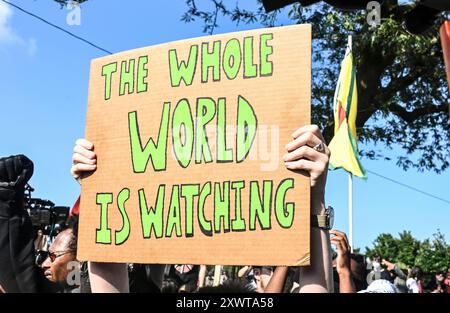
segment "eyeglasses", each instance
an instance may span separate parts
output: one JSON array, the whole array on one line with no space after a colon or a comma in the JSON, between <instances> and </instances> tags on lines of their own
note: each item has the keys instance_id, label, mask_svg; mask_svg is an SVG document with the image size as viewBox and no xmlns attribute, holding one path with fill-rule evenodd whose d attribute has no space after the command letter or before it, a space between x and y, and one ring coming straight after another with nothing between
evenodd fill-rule
<instances>
[{"instance_id":1,"label":"eyeglasses","mask_svg":"<svg viewBox=\"0 0 450 313\"><path fill-rule=\"evenodd\" d=\"M72 250L67 250L69 251L52 252L49 252L48 255L52 263L56 260L56 258L60 257L67 254L73 253L76 251Z\"/></svg>"}]
</instances>

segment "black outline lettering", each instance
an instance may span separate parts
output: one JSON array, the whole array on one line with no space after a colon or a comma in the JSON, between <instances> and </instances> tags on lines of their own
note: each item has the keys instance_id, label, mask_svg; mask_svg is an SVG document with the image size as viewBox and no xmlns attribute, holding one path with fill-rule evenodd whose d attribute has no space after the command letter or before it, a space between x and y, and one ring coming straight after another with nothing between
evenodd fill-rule
<instances>
[{"instance_id":1,"label":"black outline lettering","mask_svg":"<svg viewBox=\"0 0 450 313\"><path fill-rule=\"evenodd\" d=\"M124 188L118 193L117 198L117 206L122 217L123 220L124 218L124 214L128 222L129 231L126 237L121 243L117 243L117 239L118 233L120 233L124 230L125 226L125 223L123 223L122 227L119 231L117 230L115 231L115 235L114 239L115 243L116 246L124 244L128 239L131 233L131 225L130 220L125 208L125 202L129 201L130 195L130 189L128 188ZM120 208L119 201L120 194L127 189L128 193L128 194L127 198L123 201L123 213Z\"/></svg>"},{"instance_id":2,"label":"black outline lettering","mask_svg":"<svg viewBox=\"0 0 450 313\"><path fill-rule=\"evenodd\" d=\"M132 135L131 136L130 114L135 113L136 117L136 128L138 136L141 153L146 149L148 144L150 143L158 150L159 142L157 146L151 136L146 144L144 148L142 148L142 143L139 125L137 111L133 111L128 113L128 126L130 142L130 148L132 167L134 173L145 173L150 159L152 160L152 164L153 170L157 172L161 171L165 171L167 168L167 137L169 133L170 121L167 121L167 133L165 137L166 143L165 155L164 162L164 168L159 169L155 169L152 155L150 154L146 161L143 171L136 171L133 156L133 147L131 139ZM164 110L167 104L168 108L167 107L168 112L167 115L169 116L168 119L170 119L170 109L171 103L169 102L165 102L163 108L159 129L158 136L158 142L161 135L161 131L163 123L164 115Z\"/></svg>"},{"instance_id":3,"label":"black outline lettering","mask_svg":"<svg viewBox=\"0 0 450 313\"><path fill-rule=\"evenodd\" d=\"M203 185L201 192L200 190L199 199L197 205L197 218L201 232L206 236L211 237L213 234L213 228L211 220L207 220L204 214L204 207L206 202L206 198L211 195L212 191L212 184L210 180ZM200 200L203 193L203 190L207 187L205 186L209 185L209 191L207 195L204 198L203 204L201 212L200 211ZM209 231L204 228L200 220L201 218L206 225L207 223L210 227Z\"/></svg>"},{"instance_id":4,"label":"black outline lettering","mask_svg":"<svg viewBox=\"0 0 450 313\"><path fill-rule=\"evenodd\" d=\"M241 95L238 95L238 103L236 119L236 140L235 138L236 144L235 148L236 150L236 163L241 163L246 160L253 146L254 141L258 131L258 125L259 125L258 121L258 117L253 107L250 102ZM250 146L243 159L239 161L238 154L238 143L237 141L238 137L237 133L239 130L239 126L238 122L239 116L239 102L240 104L239 98L241 98L248 104L252 111L256 121L255 130L255 135L252 140L250 144ZM245 138L244 143L247 138L248 134L248 133L247 129L245 131ZM248 126L247 122L244 127L244 128L248 128L245 126Z\"/></svg>"},{"instance_id":5,"label":"black outline lettering","mask_svg":"<svg viewBox=\"0 0 450 313\"><path fill-rule=\"evenodd\" d=\"M113 62L108 64L107 64L102 67L102 76L105 77L105 81L104 96L104 100L106 101L110 99L112 94L112 81L113 73L116 73L117 71L117 63L119 62ZM106 76L107 76L104 72L105 67L112 65L113 63L115 66L114 70L110 72L110 84L109 93L109 97L106 97L107 83Z\"/></svg>"},{"instance_id":6,"label":"black outline lettering","mask_svg":"<svg viewBox=\"0 0 450 313\"><path fill-rule=\"evenodd\" d=\"M242 215L242 194L241 190L245 188L245 181L243 180L241 181L233 181L231 184L231 189L235 190L235 219L231 220L231 230L234 232L245 232L246 230L246 224L245 220ZM234 228L235 222L239 222L237 221L242 221L244 225L244 229L236 229ZM239 202L240 212L239 217L237 216L238 200L238 189L239 191ZM238 183L242 183L242 187L238 188L233 187Z\"/></svg>"},{"instance_id":7,"label":"black outline lettering","mask_svg":"<svg viewBox=\"0 0 450 313\"><path fill-rule=\"evenodd\" d=\"M143 55L138 58L138 67L136 77L137 77L136 81L137 79L136 89L137 93L147 92L148 90L148 83L145 81L148 76L148 69L144 66L148 64L149 55ZM139 84L140 80L139 79L140 77L139 72L140 74L141 59L142 59L145 58L145 62L142 63L143 69L144 71L145 69L145 76L142 77L142 81L145 86L145 90L140 90L139 88Z\"/></svg>"},{"instance_id":8,"label":"black outline lettering","mask_svg":"<svg viewBox=\"0 0 450 313\"><path fill-rule=\"evenodd\" d=\"M198 46L197 44L191 46L189 51L188 62L187 64L185 60L182 60L180 64L179 65L177 51L176 49L170 49L168 52L168 59L170 82L172 87L179 87L181 84L182 79L185 85L185 86L189 86L193 83L196 72L198 60L198 56L199 52ZM189 63L192 51L192 50L195 46L196 50L196 53L194 69L193 71L191 84L190 82L189 84L185 81L184 75L180 75L180 79L178 83L178 85L173 85L174 81L173 81L170 58L170 53L173 51L175 54L177 66L177 71L180 71L180 66L183 65L185 69L188 67L188 63Z\"/></svg>"},{"instance_id":9,"label":"black outline lettering","mask_svg":"<svg viewBox=\"0 0 450 313\"><path fill-rule=\"evenodd\" d=\"M173 230L175 226L175 233L176 237L181 238L183 233L182 227L181 223L182 223L181 219L181 215L180 194L180 186L176 184L172 186L172 189L170 202L166 221L166 226L165 237L170 238L172 238ZM178 191L178 217L178 222L180 226L180 234L178 235L175 222L174 224L173 222L171 226L170 234L168 234L169 226L169 217L172 211L172 203L173 195L175 187L177 187ZM176 218L172 213L172 217Z\"/></svg>"},{"instance_id":10,"label":"black outline lettering","mask_svg":"<svg viewBox=\"0 0 450 313\"><path fill-rule=\"evenodd\" d=\"M219 216L219 227L217 230L216 219L216 186L219 186L219 190L221 187L221 183L219 182L215 182L214 185L214 215L213 213L214 219L214 233L220 233L221 231L221 225L223 224L223 233L227 233L231 231L231 222L230 201L230 190L231 185L230 181L223 181L222 184L223 188L223 192L219 196L219 202L224 203L226 194L225 193L225 188L227 182L228 188L228 203L227 207L228 213L228 229L226 226L225 220L225 216L221 214ZM223 219L223 223L222 222Z\"/></svg>"},{"instance_id":11,"label":"black outline lettering","mask_svg":"<svg viewBox=\"0 0 450 313\"><path fill-rule=\"evenodd\" d=\"M210 51L210 45L209 47L210 42L202 42L201 47L201 83L207 83L210 81L209 78L209 74L210 70L209 69L214 66L212 65L207 66L206 73L206 79L205 81L203 77L204 67L204 45L207 45L206 54L209 55L213 55L216 48L215 46L218 42L218 52L219 56L218 69L218 79L215 79L214 67L212 73L213 78L212 81L215 82L219 82L221 79L221 71L220 67L221 63L221 52L222 54L221 45L221 40L215 40L217 41L213 41L213 51L212 53L208 52Z\"/></svg>"},{"instance_id":12,"label":"black outline lettering","mask_svg":"<svg viewBox=\"0 0 450 313\"><path fill-rule=\"evenodd\" d=\"M228 40L226 44L223 52L222 63L222 67L224 72L226 76L229 80L234 80L238 75L242 65L243 61L242 62L243 56L242 58L243 53L241 47L241 42L236 38L230 38L232 39ZM231 42L237 42L239 50L239 64L238 64L236 73L233 78L229 76L226 70L225 63L226 65L225 59L227 48L230 43ZM229 59L228 57L228 62L227 66L231 68L235 67L236 61L237 58L232 54L229 56L231 56ZM233 65L230 65L230 61L231 57L233 61Z\"/></svg>"},{"instance_id":13,"label":"black outline lettering","mask_svg":"<svg viewBox=\"0 0 450 313\"><path fill-rule=\"evenodd\" d=\"M215 113L216 119L216 163L230 163L234 162L234 156L233 149L231 148L227 148L227 125L226 121L227 121L226 99L226 98L221 96L218 100L216 104L216 115ZM231 151L231 160L223 160L219 159L219 152L218 148L219 136L218 132L219 128L219 104L222 99L224 103L224 108L223 112L224 116L224 149L225 153L229 151Z\"/></svg>"},{"instance_id":14,"label":"black outline lettering","mask_svg":"<svg viewBox=\"0 0 450 313\"><path fill-rule=\"evenodd\" d=\"M256 229L256 220L257 218L259 223L261 231L262 230L268 230L272 229L271 216L272 218L272 210L273 188L273 181L271 180L263 180L263 198L261 202L261 196L259 182L257 181L250 181L249 198L249 230L251 231L255 231ZM259 202L261 206L261 209L262 213L266 213L264 207L264 199L265 183L270 181L271 185L270 193L269 210L268 214L269 216L269 225L267 228L262 226L261 220L259 216L258 210L254 210L255 214L255 224L253 229L252 227L252 221L251 217L252 207L252 183L256 183L258 194Z\"/></svg>"},{"instance_id":15,"label":"black outline lettering","mask_svg":"<svg viewBox=\"0 0 450 313\"><path fill-rule=\"evenodd\" d=\"M158 188L158 190L155 202L155 207L150 207L150 210L149 209L144 188L139 189L138 192L139 214L140 214L141 226L142 231L143 239L147 239L151 238L152 228L156 239L160 239L160 238L164 237L164 205L166 185L164 184L160 184ZM162 233L160 237L156 232L156 229L154 225L156 223L151 223L151 224L148 237L145 236L145 232L143 222L142 210L141 205L140 192L142 191L143 196L144 198L144 202L146 207L147 215L151 214L149 210L153 211L152 215L153 214L156 215L155 211L156 212L159 200L160 192L161 187L162 189L162 207L161 211L162 217L161 223L162 223L161 227L162 227L161 231Z\"/></svg>"},{"instance_id":16,"label":"black outline lettering","mask_svg":"<svg viewBox=\"0 0 450 313\"><path fill-rule=\"evenodd\" d=\"M289 189L291 189L295 188L295 179L293 178L287 178L282 180L279 184L275 193L275 197L274 206L275 216L279 226L282 228L287 229L291 228L293 224L295 216L295 202L289 202L284 205L285 199L286 194ZM292 216L292 221L290 226L288 227L282 226L278 217L277 205L277 201L276 201L279 189L285 181L289 181L288 180L292 181L292 187L287 188L285 193L283 197L283 214L285 218L289 218L286 215L286 208L288 204L292 204L293 205Z\"/></svg>"},{"instance_id":17,"label":"black outline lettering","mask_svg":"<svg viewBox=\"0 0 450 313\"><path fill-rule=\"evenodd\" d=\"M266 45L269 40L273 40L274 36L273 37L273 33L266 33L260 35L259 48L260 48L259 51L260 62L259 67L260 73L260 77L268 77L273 76L274 68L273 62L268 60L268 57L274 53L274 49L273 46L270 46L271 50L271 53L267 54L266 59L263 61L266 63L271 64L271 72L268 74L263 74L262 71L262 62L263 64L262 55L262 40L263 36L268 35L270 36L270 38L266 40Z\"/></svg>"},{"instance_id":18,"label":"black outline lettering","mask_svg":"<svg viewBox=\"0 0 450 313\"><path fill-rule=\"evenodd\" d=\"M112 240L111 236L112 236L111 232L111 228L108 228L108 210L109 204L113 204L113 193L97 193L96 196L96 204L101 206L100 207L100 224L99 222L100 228L96 228L96 244L112 245ZM105 208L106 218L106 222L105 229L102 229L102 208L101 205L103 204L98 202L98 196L101 195L108 195L112 196L110 202L107 202L106 209ZM102 232L100 231L105 231L109 232L109 242L107 243L98 241L98 232Z\"/></svg>"},{"instance_id":19,"label":"black outline lettering","mask_svg":"<svg viewBox=\"0 0 450 313\"><path fill-rule=\"evenodd\" d=\"M195 133L195 146L197 147L198 142L197 141L199 130L198 122L199 120L198 116L200 99L207 99L211 100L214 104L214 113L211 118L210 120L209 120L205 123L203 123L203 134L206 140L208 150L211 157L211 160L206 160L205 155L203 149L201 149L201 155L199 161L197 158L197 150L195 147L195 154L194 156L195 160L195 164L202 164L202 160L205 164L210 163L212 163L214 159L212 155L211 150L209 143L209 139L206 132L206 125L212 121L216 115L216 105L217 105L213 98L207 97L198 97L196 103L196 110ZM203 112L207 113L203 110L205 110L206 106L203 106L202 113L202 122L205 115L204 116ZM203 144L202 142L202 146L203 148Z\"/></svg>"},{"instance_id":20,"label":"black outline lettering","mask_svg":"<svg viewBox=\"0 0 450 313\"><path fill-rule=\"evenodd\" d=\"M194 203L195 197L199 195L200 189L200 184L181 184L181 194L180 192L181 197L185 198L185 237L188 238L193 237L195 232L194 221L194 209L195 205ZM193 187L197 187L197 191L196 194L192 194L192 233L188 233L187 228L188 224L187 213L187 209L188 205L187 204L187 198L183 193L183 187Z\"/></svg>"},{"instance_id":21,"label":"black outline lettering","mask_svg":"<svg viewBox=\"0 0 450 313\"><path fill-rule=\"evenodd\" d=\"M190 104L187 98L183 98L178 101L178 102L173 111L172 116L172 128L171 126L172 134L172 149L177 160L179 164L182 168L186 168L190 165L195 144L195 131L196 129L195 124L193 120ZM190 118L192 125L192 144L190 154L190 156L186 165L185 167L180 160L175 148L175 135L173 131L174 131L174 120L175 112L176 112L179 105L182 101L185 101L189 110ZM187 143L188 138L186 128L186 124L184 122L180 124L180 143L182 147L183 149ZM181 142L181 126L182 124L185 130L185 142L184 146Z\"/></svg>"},{"instance_id":22,"label":"black outline lettering","mask_svg":"<svg viewBox=\"0 0 450 313\"><path fill-rule=\"evenodd\" d=\"M254 36L246 36L248 37L244 37L243 44L243 54L242 52L243 58L243 78L245 79L249 79L258 77L258 65L254 63ZM246 52L245 47L245 42L247 38L250 38L251 40L251 48L252 46L251 53L251 63L250 67L253 68L255 68L255 75L253 76L246 76L245 70L246 66L245 57Z\"/></svg>"},{"instance_id":23,"label":"black outline lettering","mask_svg":"<svg viewBox=\"0 0 450 313\"><path fill-rule=\"evenodd\" d=\"M121 63L121 68L119 86L119 96L124 96L125 94L125 89L129 89L127 94L131 94L134 92L135 88L135 59L129 59L128 61L124 59ZM127 75L131 75L132 79L132 85L129 80L123 83L122 82L122 78L124 71ZM128 84L128 88L124 87ZM125 71L124 68L124 64L125 66ZM128 62L128 67L127 65ZM123 91L122 89L123 86Z\"/></svg>"}]
</instances>

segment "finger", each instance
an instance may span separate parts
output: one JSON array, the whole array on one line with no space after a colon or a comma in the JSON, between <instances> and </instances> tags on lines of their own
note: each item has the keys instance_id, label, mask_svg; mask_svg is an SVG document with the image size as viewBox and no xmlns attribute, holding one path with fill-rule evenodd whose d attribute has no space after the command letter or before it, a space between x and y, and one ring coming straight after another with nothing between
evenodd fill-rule
<instances>
[{"instance_id":1,"label":"finger","mask_svg":"<svg viewBox=\"0 0 450 313\"><path fill-rule=\"evenodd\" d=\"M289 161L293 161L305 158L311 161L315 161L319 160L325 156L321 153L308 146L300 146L302 147L296 149L289 153L284 155L282 159L286 162Z\"/></svg>"},{"instance_id":2,"label":"finger","mask_svg":"<svg viewBox=\"0 0 450 313\"><path fill-rule=\"evenodd\" d=\"M336 242L338 241L342 243L343 241L343 237L339 234L335 234L335 236L331 238L330 237L330 241L336 241Z\"/></svg>"},{"instance_id":3,"label":"finger","mask_svg":"<svg viewBox=\"0 0 450 313\"><path fill-rule=\"evenodd\" d=\"M336 234L341 233L341 232L335 229L333 229L329 230L329 233L332 234Z\"/></svg>"},{"instance_id":4,"label":"finger","mask_svg":"<svg viewBox=\"0 0 450 313\"><path fill-rule=\"evenodd\" d=\"M310 161L305 159L300 159L300 160L285 162L285 165L287 169L292 170L304 170L309 172L315 169L315 162Z\"/></svg>"},{"instance_id":5,"label":"finger","mask_svg":"<svg viewBox=\"0 0 450 313\"><path fill-rule=\"evenodd\" d=\"M90 159L78 153L74 153L72 157L72 160L73 164L83 163L84 164L96 164L96 159Z\"/></svg>"},{"instance_id":6,"label":"finger","mask_svg":"<svg viewBox=\"0 0 450 313\"><path fill-rule=\"evenodd\" d=\"M345 236L345 233L341 231L334 229L333 229L328 232L331 234L337 235L343 237Z\"/></svg>"},{"instance_id":7,"label":"finger","mask_svg":"<svg viewBox=\"0 0 450 313\"><path fill-rule=\"evenodd\" d=\"M347 239L346 233L342 232L338 230L332 229L334 230L330 230L330 233L337 235L338 235L343 238L341 239L344 241L345 245L349 247L348 238Z\"/></svg>"},{"instance_id":8,"label":"finger","mask_svg":"<svg viewBox=\"0 0 450 313\"><path fill-rule=\"evenodd\" d=\"M91 172L96 170L97 166L95 165L79 163L72 166L72 170L71 170L73 175L78 177L82 174L87 172Z\"/></svg>"},{"instance_id":9,"label":"finger","mask_svg":"<svg viewBox=\"0 0 450 313\"><path fill-rule=\"evenodd\" d=\"M336 247L338 254L341 254L342 250L342 248L341 241L335 237L330 239L330 243L334 245Z\"/></svg>"},{"instance_id":10,"label":"finger","mask_svg":"<svg viewBox=\"0 0 450 313\"><path fill-rule=\"evenodd\" d=\"M79 179L80 175L79 171L78 173L76 166L75 168L75 164L74 166L73 164L70 171L73 178L78 179Z\"/></svg>"},{"instance_id":11,"label":"finger","mask_svg":"<svg viewBox=\"0 0 450 313\"><path fill-rule=\"evenodd\" d=\"M74 153L77 153L89 159L95 159L96 157L96 156L95 152L91 151L80 145L76 145L74 148Z\"/></svg>"},{"instance_id":12,"label":"finger","mask_svg":"<svg viewBox=\"0 0 450 313\"><path fill-rule=\"evenodd\" d=\"M335 240L342 241L342 237L340 235L336 235L335 233L335 236L330 238L330 240Z\"/></svg>"},{"instance_id":13,"label":"finger","mask_svg":"<svg viewBox=\"0 0 450 313\"><path fill-rule=\"evenodd\" d=\"M288 152L290 152L302 146L307 145L311 147L314 147L322 143L321 139L311 132L306 132L301 135L290 142L285 147Z\"/></svg>"},{"instance_id":14,"label":"finger","mask_svg":"<svg viewBox=\"0 0 450 313\"><path fill-rule=\"evenodd\" d=\"M321 133L320 128L316 125L306 125L302 127L301 127L295 131L292 135L293 138L296 138L304 133L308 132L312 132L314 134L324 142L326 142L325 141Z\"/></svg>"},{"instance_id":15,"label":"finger","mask_svg":"<svg viewBox=\"0 0 450 313\"><path fill-rule=\"evenodd\" d=\"M83 138L76 140L76 145L79 145L85 148L85 149L92 150L93 150L94 146L91 142Z\"/></svg>"},{"instance_id":16,"label":"finger","mask_svg":"<svg viewBox=\"0 0 450 313\"><path fill-rule=\"evenodd\" d=\"M338 230L333 229L333 230L328 231L330 232L330 234L340 235L338 236L342 237L346 244L348 245L348 239L346 235L347 234Z\"/></svg>"},{"instance_id":17,"label":"finger","mask_svg":"<svg viewBox=\"0 0 450 313\"><path fill-rule=\"evenodd\" d=\"M342 254L346 252L346 250L343 244L342 245L342 240L341 240L336 237L335 237L331 239L330 238L330 242L335 245L338 251L338 254Z\"/></svg>"}]
</instances>

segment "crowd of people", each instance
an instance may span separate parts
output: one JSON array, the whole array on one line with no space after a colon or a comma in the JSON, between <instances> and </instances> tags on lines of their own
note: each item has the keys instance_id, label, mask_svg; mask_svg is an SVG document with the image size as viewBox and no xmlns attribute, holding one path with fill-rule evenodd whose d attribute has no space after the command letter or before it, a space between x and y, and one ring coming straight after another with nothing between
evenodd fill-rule
<instances>
[{"instance_id":1,"label":"crowd of people","mask_svg":"<svg viewBox=\"0 0 450 313\"><path fill-rule=\"evenodd\" d=\"M68 219L53 238L46 236L41 229L34 229L25 206L24 189L33 172L33 163L24 155L0 159L0 293L29 292L89 293L94 292L172 293L191 292L294 293L300 292L379 293L450 293L450 268L445 272L436 273L435 279L424 287L420 268L404 269L379 255L367 260L364 255L352 254L345 232L316 226L311 226L311 265L302 267L262 266L244 265L234 272L222 270L217 274L215 266L179 264L170 265L150 264L127 264L88 262L80 262L76 259L78 228L78 212L73 210ZM325 214L324 194L328 164L330 153L317 126L309 125L300 128L293 133L293 140L286 145L286 154L283 158L287 169L309 175L311 183L311 214ZM94 150L94 145L85 139L76 141L73 157L72 175L78 182L96 171L97 156ZM336 249L334 258L332 246Z\"/></svg>"}]
</instances>

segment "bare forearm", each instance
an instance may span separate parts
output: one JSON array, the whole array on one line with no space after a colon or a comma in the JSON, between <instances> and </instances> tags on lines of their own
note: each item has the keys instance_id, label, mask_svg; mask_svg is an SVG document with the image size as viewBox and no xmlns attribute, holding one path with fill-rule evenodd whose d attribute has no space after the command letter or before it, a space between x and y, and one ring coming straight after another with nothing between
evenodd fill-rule
<instances>
[{"instance_id":1,"label":"bare forearm","mask_svg":"<svg viewBox=\"0 0 450 313\"><path fill-rule=\"evenodd\" d=\"M206 269L207 271L206 265L200 265L200 267L198 279L198 288L200 288L204 286L205 279L206 275Z\"/></svg>"},{"instance_id":2,"label":"bare forearm","mask_svg":"<svg viewBox=\"0 0 450 313\"><path fill-rule=\"evenodd\" d=\"M313 227L311 229L311 265L300 269L300 293L322 293L333 292L331 255L330 251L331 249L329 235L329 231ZM314 199L312 202L312 214L319 214L325 211L324 201L320 201L318 204L314 204Z\"/></svg>"},{"instance_id":3,"label":"bare forearm","mask_svg":"<svg viewBox=\"0 0 450 313\"><path fill-rule=\"evenodd\" d=\"M91 284L91 288L93 293L129 293L129 285L127 264L117 263L105 263L89 262L89 275Z\"/></svg>"},{"instance_id":4,"label":"bare forearm","mask_svg":"<svg viewBox=\"0 0 450 313\"><path fill-rule=\"evenodd\" d=\"M356 289L352 278L350 273L341 273L343 274L339 274L339 292L342 293L356 293Z\"/></svg>"},{"instance_id":5,"label":"bare forearm","mask_svg":"<svg viewBox=\"0 0 450 313\"><path fill-rule=\"evenodd\" d=\"M264 291L266 293L282 293L286 279L289 268L290 267L277 266L267 286Z\"/></svg>"}]
</instances>

